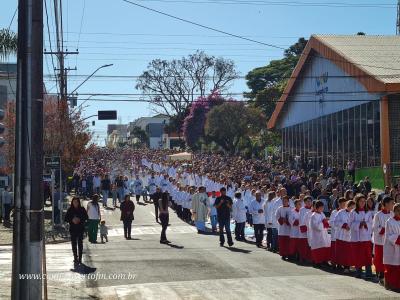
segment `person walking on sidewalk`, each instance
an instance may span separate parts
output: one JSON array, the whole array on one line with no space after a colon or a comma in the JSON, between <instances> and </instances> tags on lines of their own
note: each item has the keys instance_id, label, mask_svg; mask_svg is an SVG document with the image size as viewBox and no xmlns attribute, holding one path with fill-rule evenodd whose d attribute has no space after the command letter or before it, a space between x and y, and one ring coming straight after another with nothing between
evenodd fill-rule
<instances>
[{"instance_id":1,"label":"person walking on sidewalk","mask_svg":"<svg viewBox=\"0 0 400 300\"><path fill-rule=\"evenodd\" d=\"M169 200L169 194L165 191L162 195L161 199L158 200L159 204L159 216L161 223L162 229L160 239L160 244L164 244L171 243L167 240L166 235L166 231L168 226L169 220L168 204Z\"/></svg>"},{"instance_id":2,"label":"person walking on sidewalk","mask_svg":"<svg viewBox=\"0 0 400 300\"><path fill-rule=\"evenodd\" d=\"M94 194L92 198L92 201L89 202L87 206L88 222L88 232L89 242L93 243L97 243L97 240L98 228L101 217L99 204L98 202L99 198L98 194Z\"/></svg>"},{"instance_id":3,"label":"person walking on sidewalk","mask_svg":"<svg viewBox=\"0 0 400 300\"><path fill-rule=\"evenodd\" d=\"M121 214L120 220L123 222L125 239L131 240L131 229L132 221L134 220L134 216L133 211L134 213L135 207L134 202L130 199L130 195L125 195L124 201L123 201L120 206Z\"/></svg>"},{"instance_id":4,"label":"person walking on sidewalk","mask_svg":"<svg viewBox=\"0 0 400 300\"><path fill-rule=\"evenodd\" d=\"M2 202L4 209L4 224L5 226L10 224L10 215L13 204L13 194L10 187L7 187L5 191L3 191L2 196ZM1 213L0 214L0 219L1 217ZM1 208L0 211L1 212Z\"/></svg>"},{"instance_id":5,"label":"person walking on sidewalk","mask_svg":"<svg viewBox=\"0 0 400 300\"><path fill-rule=\"evenodd\" d=\"M83 235L85 230L85 224L88 219L88 215L84 207L82 207L80 201L79 197L73 197L71 204L65 215L65 222L69 223L69 231L70 233L72 250L74 258L74 266L76 267L77 265L82 263L83 239Z\"/></svg>"}]
</instances>

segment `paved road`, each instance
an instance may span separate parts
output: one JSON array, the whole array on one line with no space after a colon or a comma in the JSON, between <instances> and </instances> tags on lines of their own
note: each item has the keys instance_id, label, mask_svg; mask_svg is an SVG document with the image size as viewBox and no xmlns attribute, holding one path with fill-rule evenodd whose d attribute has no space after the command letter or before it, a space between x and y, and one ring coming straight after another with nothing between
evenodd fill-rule
<instances>
[{"instance_id":1,"label":"paved road","mask_svg":"<svg viewBox=\"0 0 400 300\"><path fill-rule=\"evenodd\" d=\"M134 275L134 278L117 279L100 279L96 280L72 277L77 273L71 272L72 264L69 243L48 246L47 253L49 274L61 275L61 280L49 280L49 291L50 299L117 299L281 299L398 299L399 295L388 291L374 283L282 261L278 255L257 248L251 244L237 242L232 248L220 248L217 236L207 235L198 235L194 228L180 220L172 212L167 238L174 243L170 246L159 244L160 225L154 221L153 204L136 206L135 219L133 227L133 240L128 241L124 239L118 211L103 210L103 214L110 228L109 243L103 244L84 244L84 262L89 266L97 269L91 276L107 276L114 274ZM7 299L11 261L10 248L2 247L0 251L0 299Z\"/></svg>"}]
</instances>

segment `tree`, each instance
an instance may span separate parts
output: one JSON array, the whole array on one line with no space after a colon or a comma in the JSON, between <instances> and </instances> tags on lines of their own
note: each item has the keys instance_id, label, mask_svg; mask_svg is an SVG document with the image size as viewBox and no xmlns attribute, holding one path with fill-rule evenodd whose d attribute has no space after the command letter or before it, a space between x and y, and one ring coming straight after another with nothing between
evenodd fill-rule
<instances>
[{"instance_id":1,"label":"tree","mask_svg":"<svg viewBox=\"0 0 400 300\"><path fill-rule=\"evenodd\" d=\"M277 102L281 96L288 81L307 43L307 39L301 38L296 43L284 51L284 58L272 61L266 66L253 69L246 76L247 84L251 91L250 93L246 93L245 97L249 99L253 106L261 108L268 119L270 118Z\"/></svg>"},{"instance_id":2,"label":"tree","mask_svg":"<svg viewBox=\"0 0 400 300\"><path fill-rule=\"evenodd\" d=\"M0 32L0 60L6 59L9 55L14 54L17 52L17 46L18 42L17 35L13 32L8 29L1 29Z\"/></svg>"},{"instance_id":3,"label":"tree","mask_svg":"<svg viewBox=\"0 0 400 300\"><path fill-rule=\"evenodd\" d=\"M137 139L138 140L140 145L148 145L149 139L147 133L139 127L137 126L134 126L130 132L130 136Z\"/></svg>"},{"instance_id":4,"label":"tree","mask_svg":"<svg viewBox=\"0 0 400 300\"><path fill-rule=\"evenodd\" d=\"M205 54L202 50L181 59L175 59L170 61L157 59L150 62L147 68L137 80L136 88L142 91L143 95L147 98L153 106L155 111L159 113L163 113L171 117L175 115L178 120L183 120L188 109L194 100L198 97L203 97L209 93L215 91L223 92L228 90L232 83L238 76L234 62L223 58L218 58Z\"/></svg>"},{"instance_id":5,"label":"tree","mask_svg":"<svg viewBox=\"0 0 400 300\"><path fill-rule=\"evenodd\" d=\"M196 101L192 103L189 113L184 120L183 127L183 134L185 138L186 143L190 148L194 148L199 139L204 136L204 128L206 120L206 114L215 106L222 104L225 100L219 93L215 92L206 97L199 97Z\"/></svg>"},{"instance_id":6,"label":"tree","mask_svg":"<svg viewBox=\"0 0 400 300\"><path fill-rule=\"evenodd\" d=\"M60 111L65 111L62 106L67 104L66 102L58 101L52 97L45 97L43 106L44 114L44 155L49 156L60 153L60 144L63 143L61 158L63 171L68 174L72 173L74 168L79 160L88 151L87 147L92 137L92 133L89 130L89 125L83 121L81 114L81 109L72 112L60 122ZM1 151L5 154L7 165L3 172L9 174L13 172L15 160L15 102L8 102L5 111L5 118L4 122L6 127L5 138L6 143Z\"/></svg>"},{"instance_id":7,"label":"tree","mask_svg":"<svg viewBox=\"0 0 400 300\"><path fill-rule=\"evenodd\" d=\"M228 101L211 109L207 115L205 129L205 133L208 139L214 142L218 145L225 151L232 154L238 151L237 147L241 139L244 138L254 136L260 134L260 132L266 125L266 118L260 109L254 107L246 106L242 102L236 101Z\"/></svg>"}]
</instances>

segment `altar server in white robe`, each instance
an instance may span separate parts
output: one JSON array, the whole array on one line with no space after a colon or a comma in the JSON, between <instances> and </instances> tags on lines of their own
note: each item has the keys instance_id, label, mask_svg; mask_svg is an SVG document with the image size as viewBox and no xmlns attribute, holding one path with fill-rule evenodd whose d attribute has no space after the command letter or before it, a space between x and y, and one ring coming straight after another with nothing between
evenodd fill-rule
<instances>
[{"instance_id":1,"label":"altar server in white robe","mask_svg":"<svg viewBox=\"0 0 400 300\"><path fill-rule=\"evenodd\" d=\"M400 203L396 203L394 207L394 217L392 217L386 222L385 231L384 245L383 252L383 262L385 266L385 287L391 289L398 291L400 291Z\"/></svg>"},{"instance_id":2,"label":"altar server in white robe","mask_svg":"<svg viewBox=\"0 0 400 300\"><path fill-rule=\"evenodd\" d=\"M323 212L324 208L324 203L318 200L315 204L315 211L312 215L310 221L310 225L311 237L310 242L312 262L317 266L323 263L327 263L330 261L331 257L330 249L331 243L330 237L328 233L329 224Z\"/></svg>"}]
</instances>

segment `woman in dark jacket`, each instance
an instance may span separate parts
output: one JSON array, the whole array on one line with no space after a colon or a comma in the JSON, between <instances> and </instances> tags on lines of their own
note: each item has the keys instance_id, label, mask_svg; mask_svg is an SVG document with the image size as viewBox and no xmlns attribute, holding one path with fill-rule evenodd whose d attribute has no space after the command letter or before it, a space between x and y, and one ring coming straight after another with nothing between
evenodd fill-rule
<instances>
[{"instance_id":1,"label":"woman in dark jacket","mask_svg":"<svg viewBox=\"0 0 400 300\"><path fill-rule=\"evenodd\" d=\"M80 201L79 197L73 197L71 204L65 216L65 222L69 222L69 229L71 238L71 242L74 259L74 265L76 266L82 263L83 240L83 236L85 229L85 224L88 219L87 213L84 207L82 207Z\"/></svg>"},{"instance_id":2,"label":"woman in dark jacket","mask_svg":"<svg viewBox=\"0 0 400 300\"><path fill-rule=\"evenodd\" d=\"M130 240L131 238L131 227L134 217L133 213L135 209L135 205L134 205L133 201L130 200L130 195L125 195L124 200L121 204L120 207L121 212L121 216L120 220L123 221L125 238Z\"/></svg>"}]
</instances>

